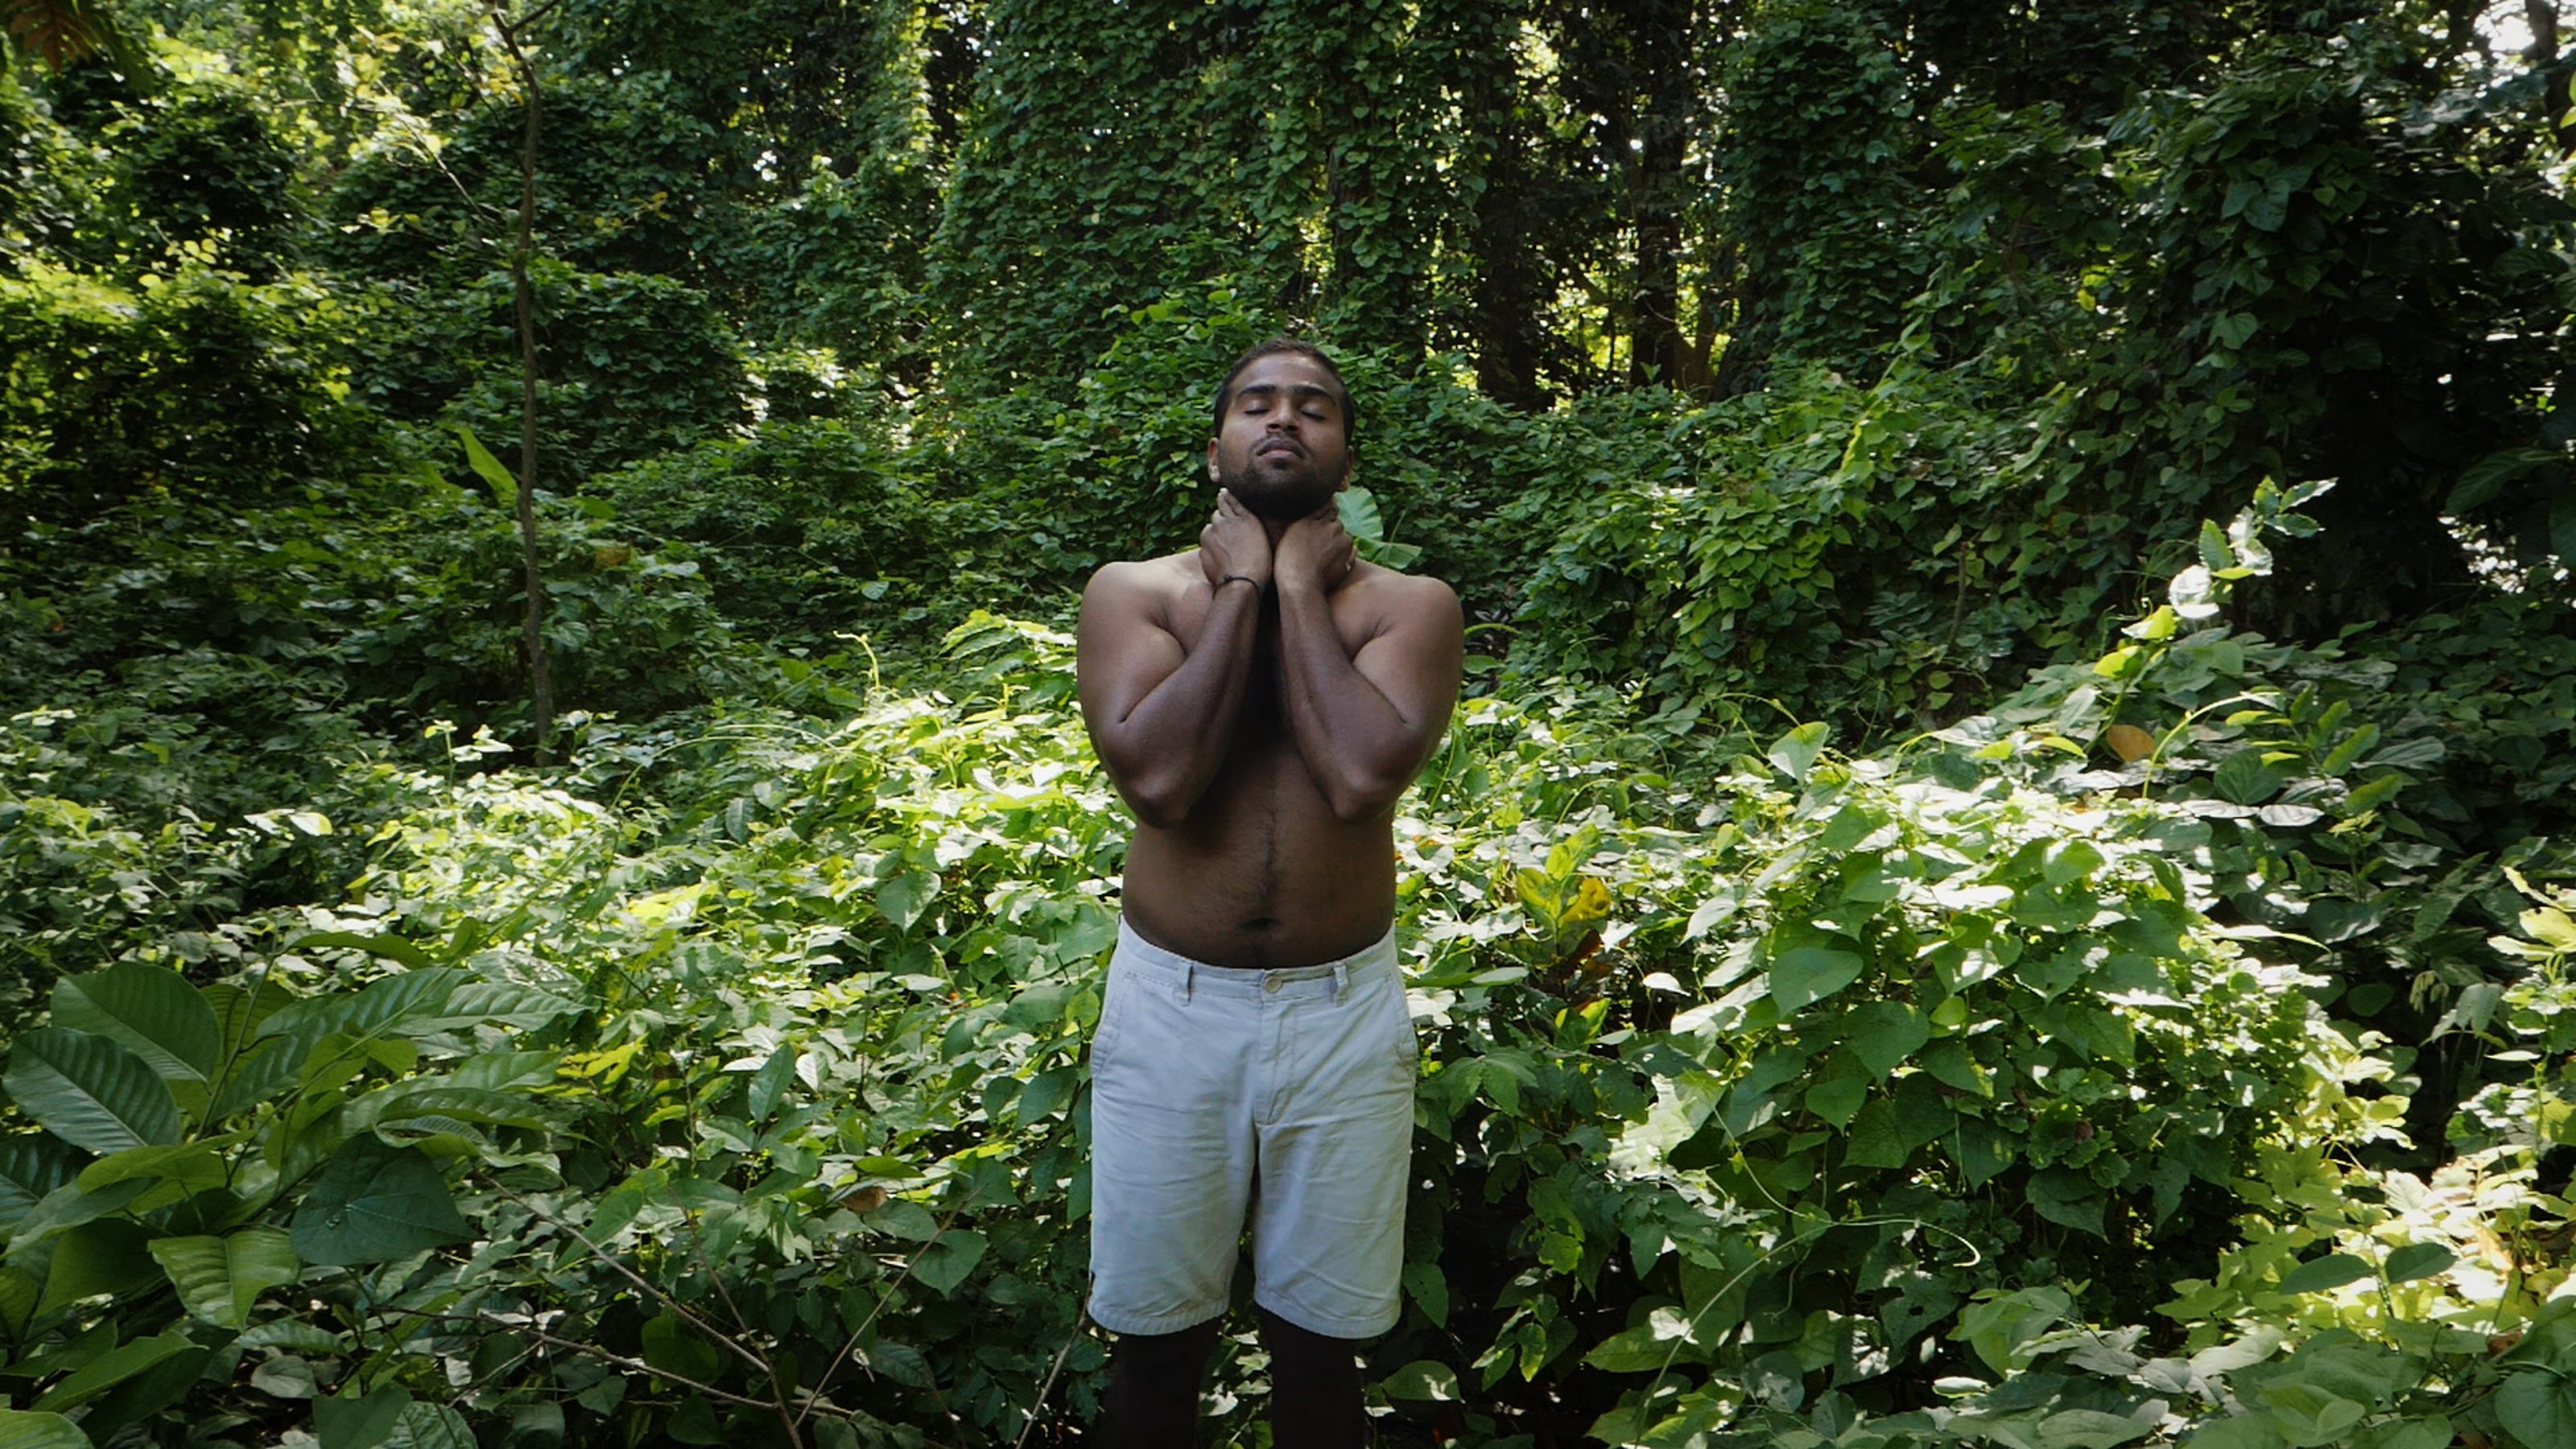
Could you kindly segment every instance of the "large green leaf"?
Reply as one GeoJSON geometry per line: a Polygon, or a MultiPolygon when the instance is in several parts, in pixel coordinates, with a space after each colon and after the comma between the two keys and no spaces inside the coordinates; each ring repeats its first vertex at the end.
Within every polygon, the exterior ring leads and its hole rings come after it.
{"type": "Polygon", "coordinates": [[[58,1413],[0,1409],[0,1449],[95,1449],[90,1440],[72,1421],[58,1413]]]}
{"type": "Polygon", "coordinates": [[[1931,1030],[1919,1011],[1907,1004],[1894,1002],[1871,1002],[1854,1009],[1847,1019],[1847,1044],[1873,1075],[1883,1078],[1928,1042],[1931,1030]]]}
{"type": "Polygon", "coordinates": [[[29,1116],[67,1142],[100,1154],[176,1141],[182,1128],[178,1107],[168,1087],[146,1062],[124,1046],[97,1035],[50,1027],[23,1033],[13,1045],[4,1083],[13,1098],[29,1116]]]}
{"type": "Polygon", "coordinates": [[[2250,806],[2258,805],[2279,791],[2287,775],[2281,765],[2265,760],[2266,751],[2250,746],[2234,752],[2217,769],[2213,778],[2213,786],[2221,798],[2237,805],[2250,806]]]}
{"type": "Polygon", "coordinates": [[[0,1334],[14,1340],[23,1336],[40,1300],[42,1284],[32,1272],[16,1267],[0,1267],[0,1334]]]}
{"type": "Polygon", "coordinates": [[[2278,1285],[2278,1291],[2289,1294],[2300,1294],[2325,1291],[2371,1276],[2372,1268],[2368,1262],[2353,1254],[2335,1253],[2299,1265],[2283,1276],[2278,1285]]]}
{"type": "Polygon", "coordinates": [[[2033,1209],[2048,1220],[2100,1237],[2105,1236],[2104,1221],[2105,1193],[2081,1172],[2065,1168],[2050,1168],[2032,1175],[2025,1188],[2025,1198],[2033,1209]]]}
{"type": "Polygon", "coordinates": [[[2465,468],[2458,477],[2441,511],[2455,516],[2482,507],[2502,493],[2506,486],[2537,468],[2563,461],[2564,455],[2554,450],[2519,446],[2490,453],[2465,468]]]}
{"type": "MultiPolygon", "coordinates": [[[[309,1088],[346,1081],[374,1054],[372,1048],[381,1038],[440,1029],[439,1017],[467,973],[450,967],[426,971],[406,971],[375,980],[356,994],[338,993],[297,1001],[265,1019],[258,1028],[260,1038],[280,1038],[284,1060],[275,1066],[288,1067],[309,1088]]],[[[224,1101],[232,1102],[236,1095],[228,1088],[224,1101]]]]}
{"type": "Polygon", "coordinates": [[[18,1133],[0,1139],[0,1229],[10,1228],[41,1199],[72,1180],[78,1169],[78,1154],[64,1142],[50,1135],[18,1133]]]}
{"type": "Polygon", "coordinates": [[[1771,962],[1769,992],[1785,1017],[1852,984],[1860,975],[1866,962],[1859,953],[1830,946],[1809,944],[1792,947],[1777,954],[1771,962]]]}
{"type": "Polygon", "coordinates": [[[359,1136],[341,1145],[300,1204],[291,1222],[292,1249],[307,1264],[346,1265],[381,1262],[468,1238],[471,1230],[455,1206],[442,1174],[431,1159],[415,1149],[390,1147],[371,1136],[359,1136]]]}
{"type": "Polygon", "coordinates": [[[136,1340],[114,1347],[73,1371],[38,1399],[33,1407],[42,1410],[66,1410],[102,1395],[119,1384],[143,1374],[168,1359],[180,1354],[204,1355],[205,1350],[191,1341],[185,1334],[174,1330],[157,1336],[136,1340]]]}
{"type": "Polygon", "coordinates": [[[456,1027],[491,1026],[533,1030],[560,1018],[588,1009],[582,1001],[529,984],[506,981],[469,980],[457,986],[436,1011],[417,1020],[416,1029],[424,1030],[456,1027]]]}
{"type": "Polygon", "coordinates": [[[224,1237],[194,1236],[158,1239],[149,1244],[149,1251],[178,1290],[182,1304],[191,1315],[221,1327],[237,1329],[245,1325],[251,1307],[261,1292],[293,1282],[301,1269],[287,1232],[272,1227],[251,1225],[224,1237]]]}
{"type": "Polygon", "coordinates": [[[2052,1410],[2038,1423],[2035,1442],[2044,1449],[2115,1449],[2154,1432],[2154,1425],[2123,1416],[2097,1410],[2074,1408],[2052,1410]]]}
{"type": "Polygon", "coordinates": [[[129,1149],[100,1158],[81,1170],[78,1180],[84,1191],[97,1192],[122,1181],[168,1182],[190,1191],[224,1185],[230,1178],[230,1168],[220,1149],[224,1145],[240,1141],[240,1134],[228,1134],[219,1139],[129,1149]]]}
{"type": "Polygon", "coordinates": [[[72,1227],[57,1238],[46,1275],[44,1290],[36,1311],[39,1315],[84,1299],[104,1295],[120,1297],[152,1284],[158,1277],[145,1246],[145,1230],[127,1219],[101,1219],[72,1227]]]}
{"type": "Polygon", "coordinates": [[[18,1220],[6,1250],[10,1262],[28,1261],[37,1245],[70,1227],[96,1220],[130,1206],[154,1186],[146,1179],[136,1178],[113,1183],[93,1193],[73,1184],[56,1189],[18,1220]]]}
{"type": "Polygon", "coordinates": [[[654,1368],[682,1379],[703,1383],[713,1379],[722,1368],[722,1359],[718,1350],[678,1316],[667,1312],[645,1322],[641,1331],[641,1345],[645,1361],[654,1368]]]}
{"type": "Polygon", "coordinates": [[[2576,1444],[2576,1379],[2563,1369],[2527,1368],[2506,1375],[2496,1392],[2493,1404],[2498,1421],[2530,1449],[2557,1449],[2576,1444]]]}
{"type": "Polygon", "coordinates": [[[263,1103],[292,1081],[310,1044],[284,1040],[267,1040],[254,1043],[249,1050],[231,1056],[221,1080],[221,1087],[208,1110],[208,1122],[219,1122],[263,1103]]]}
{"type": "Polygon", "coordinates": [[[1454,1402],[1462,1397],[1455,1369],[1431,1360],[1418,1360],[1400,1367],[1380,1382],[1380,1386],[1389,1398],[1416,1401],[1454,1402]]]}
{"type": "Polygon", "coordinates": [[[215,1012],[198,990],[173,970],[128,961],[58,982],[52,997],[52,1025],[105,1037],[126,1046],[167,1080],[206,1082],[214,1074],[222,1056],[222,1038],[215,1012]]]}
{"type": "Polygon", "coordinates": [[[461,1412],[444,1405],[416,1401],[404,1409],[386,1443],[386,1449],[476,1449],[476,1439],[461,1412]]]}
{"type": "Polygon", "coordinates": [[[300,951],[330,947],[359,950],[414,970],[433,970],[437,963],[416,944],[398,936],[374,935],[344,931],[318,931],[298,937],[289,949],[300,951]]]}
{"type": "Polygon", "coordinates": [[[193,1346],[158,1356],[87,1403],[80,1426],[102,1444],[116,1439],[122,1429],[164,1412],[185,1398],[202,1379],[212,1352],[204,1346],[193,1346]]]}
{"type": "Polygon", "coordinates": [[[435,1016],[468,973],[451,968],[409,970],[377,979],[355,994],[336,993],[297,1001],[263,1020],[255,1033],[260,1038],[283,1036],[309,1045],[336,1032],[359,1038],[379,1034],[410,1019],[435,1016]]]}
{"type": "Polygon", "coordinates": [[[471,469],[485,481],[504,510],[516,510],[518,487],[515,477],[479,440],[470,430],[460,427],[458,432],[471,469]]]}
{"type": "Polygon", "coordinates": [[[1821,722],[1811,722],[1799,725],[1778,738],[1766,751],[1768,761],[1793,780],[1804,782],[1827,741],[1831,726],[1821,722]]]}
{"type": "Polygon", "coordinates": [[[915,1257],[912,1267],[913,1277],[945,1295],[952,1292],[961,1283],[983,1256],[987,1244],[981,1234],[963,1229],[951,1229],[924,1245],[915,1257]]]}
{"type": "Polygon", "coordinates": [[[2457,1261],[2456,1256],[2447,1245],[2436,1242],[2415,1242],[2402,1245],[2389,1254],[2383,1269],[2387,1282],[2395,1284],[2431,1276],[2446,1271],[2457,1261]]]}
{"type": "Polygon", "coordinates": [[[1379,540],[1384,536],[1382,516],[1373,494],[1366,488],[1354,485],[1343,488],[1335,497],[1338,520],[1353,539],[1379,540]]]}
{"type": "Polygon", "coordinates": [[[379,1449],[389,1442],[413,1398],[410,1391],[395,1384],[378,1388],[362,1397],[344,1391],[340,1396],[317,1398],[313,1406],[315,1430],[322,1449],[379,1449]]]}

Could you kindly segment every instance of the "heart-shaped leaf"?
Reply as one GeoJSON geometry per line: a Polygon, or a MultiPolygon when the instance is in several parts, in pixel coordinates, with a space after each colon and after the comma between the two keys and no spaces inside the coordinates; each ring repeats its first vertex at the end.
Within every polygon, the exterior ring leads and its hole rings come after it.
{"type": "Polygon", "coordinates": [[[471,1230],[456,1207],[436,1163],[416,1149],[390,1147],[369,1134],[349,1140],[334,1155],[296,1211],[290,1227],[293,1252],[308,1264],[346,1265],[381,1262],[468,1238],[471,1230]]]}

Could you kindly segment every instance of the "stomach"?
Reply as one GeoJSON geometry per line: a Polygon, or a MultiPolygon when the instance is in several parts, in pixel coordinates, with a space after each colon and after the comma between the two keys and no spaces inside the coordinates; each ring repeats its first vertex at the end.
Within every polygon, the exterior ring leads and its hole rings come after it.
{"type": "Polygon", "coordinates": [[[1186,821],[1172,828],[1139,825],[1129,850],[1121,905],[1129,925],[1155,945],[1218,968],[1264,969],[1312,965],[1350,955],[1375,943],[1393,923],[1395,869],[1391,818],[1346,823],[1333,815],[1292,748],[1246,751],[1220,771],[1186,821]]]}

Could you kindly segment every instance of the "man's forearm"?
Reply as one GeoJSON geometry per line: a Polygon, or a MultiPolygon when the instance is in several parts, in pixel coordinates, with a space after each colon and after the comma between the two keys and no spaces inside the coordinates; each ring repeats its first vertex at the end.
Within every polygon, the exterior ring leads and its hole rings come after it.
{"type": "Polygon", "coordinates": [[[1196,647],[1178,668],[1149,691],[1123,719],[1112,721],[1104,742],[1114,778],[1142,821],[1163,828],[1181,823],[1203,795],[1223,761],[1239,714],[1252,658],[1259,611],[1260,590],[1247,580],[1218,587],[1196,647]]]}
{"type": "Polygon", "coordinates": [[[1332,619],[1328,594],[1313,586],[1283,583],[1279,587],[1281,626],[1280,667],[1282,691],[1294,738],[1308,771],[1337,817],[1351,822],[1384,814],[1411,781],[1408,741],[1415,725],[1356,666],[1342,645],[1332,619]]]}

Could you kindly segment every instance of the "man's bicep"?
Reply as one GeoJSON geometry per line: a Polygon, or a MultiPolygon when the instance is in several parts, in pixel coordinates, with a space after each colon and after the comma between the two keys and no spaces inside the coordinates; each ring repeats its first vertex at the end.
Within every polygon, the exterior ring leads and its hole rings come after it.
{"type": "Polygon", "coordinates": [[[1407,725],[1407,734],[1426,757],[1446,725],[1463,676],[1463,615],[1454,592],[1432,580],[1429,587],[1421,589],[1384,632],[1364,645],[1352,661],[1356,670],[1383,694],[1407,725]]]}
{"type": "Polygon", "coordinates": [[[1186,657],[1178,640],[1157,620],[1152,593],[1115,565],[1098,572],[1085,591],[1077,631],[1077,684],[1086,719],[1095,732],[1121,724],[1154,688],[1180,668],[1186,657]]]}

